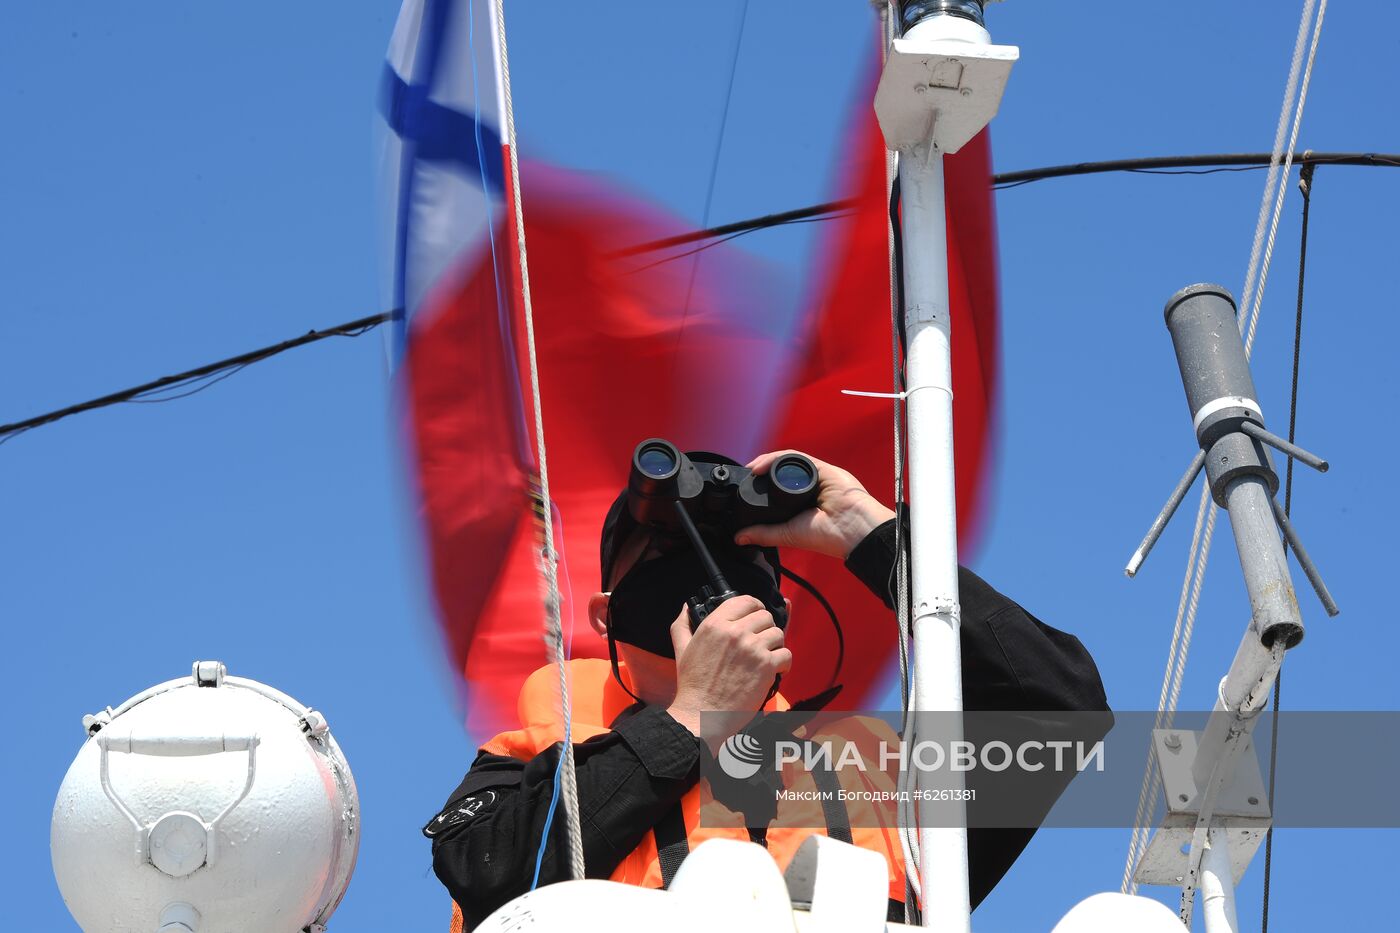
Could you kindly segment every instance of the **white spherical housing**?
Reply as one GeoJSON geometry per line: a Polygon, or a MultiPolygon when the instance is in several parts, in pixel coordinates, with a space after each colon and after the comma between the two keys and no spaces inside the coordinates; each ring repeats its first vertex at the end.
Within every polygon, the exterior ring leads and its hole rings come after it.
{"type": "Polygon", "coordinates": [[[358,800],[350,769],[319,714],[259,682],[224,676],[222,664],[199,662],[193,676],[152,687],[118,707],[84,719],[90,733],[62,783],[52,817],[51,847],[55,876],[69,910],[85,933],[285,933],[322,930],[347,887],[358,847],[358,800]]]}

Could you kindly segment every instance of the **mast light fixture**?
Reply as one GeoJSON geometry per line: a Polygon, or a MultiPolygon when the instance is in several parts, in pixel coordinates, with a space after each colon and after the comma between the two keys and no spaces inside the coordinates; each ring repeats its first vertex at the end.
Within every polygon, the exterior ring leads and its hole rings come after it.
{"type": "Polygon", "coordinates": [[[984,26],[984,0],[902,0],[900,12],[900,18],[904,35],[917,24],[932,17],[949,15],[971,20],[979,26],[984,26]]]}
{"type": "Polygon", "coordinates": [[[875,95],[875,108],[888,148],[899,151],[929,148],[934,152],[950,154],[958,151],[990,122],[998,110],[1012,67],[1019,57],[1018,47],[993,44],[983,22],[984,0],[904,0],[900,8],[902,35],[894,40],[875,95]]]}

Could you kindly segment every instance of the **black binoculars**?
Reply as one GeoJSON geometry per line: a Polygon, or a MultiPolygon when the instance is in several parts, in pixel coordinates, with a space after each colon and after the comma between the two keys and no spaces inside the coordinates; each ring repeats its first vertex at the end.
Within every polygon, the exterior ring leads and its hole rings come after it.
{"type": "Polygon", "coordinates": [[[745,467],[732,464],[691,459],[668,441],[654,437],[640,443],[634,450],[628,484],[628,508],[633,518],[641,524],[671,531],[683,530],[676,503],[680,504],[696,526],[729,537],[742,527],[758,524],[780,524],[815,506],[818,494],[818,476],[815,464],[802,454],[786,454],[779,458],[765,475],[756,475],[745,467]]]}

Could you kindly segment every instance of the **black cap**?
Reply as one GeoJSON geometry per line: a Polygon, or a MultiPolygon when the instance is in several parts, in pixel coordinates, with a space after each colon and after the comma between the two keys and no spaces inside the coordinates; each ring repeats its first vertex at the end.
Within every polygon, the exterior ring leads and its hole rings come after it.
{"type": "Polygon", "coordinates": [[[618,554],[624,545],[640,527],[632,517],[627,507],[628,492],[624,490],[615,500],[605,518],[600,538],[600,587],[607,589],[618,554]]]}

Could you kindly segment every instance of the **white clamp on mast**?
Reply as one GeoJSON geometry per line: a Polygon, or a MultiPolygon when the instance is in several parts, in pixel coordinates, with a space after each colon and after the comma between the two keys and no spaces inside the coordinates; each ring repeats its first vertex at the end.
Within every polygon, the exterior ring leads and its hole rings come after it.
{"type": "MultiPolygon", "coordinates": [[[[961,713],[962,704],[947,252],[943,157],[956,152],[986,126],[997,111],[1012,66],[1019,56],[1017,47],[992,45],[983,20],[984,0],[900,0],[900,38],[894,39],[875,97],[875,108],[888,148],[898,151],[903,231],[907,393],[911,499],[914,702],[916,711],[961,713]]],[[[920,826],[918,862],[924,925],[952,933],[970,929],[965,809],[954,826],[920,826]]],[[[961,738],[961,718],[957,717],[956,735],[942,738],[961,738]]]]}

